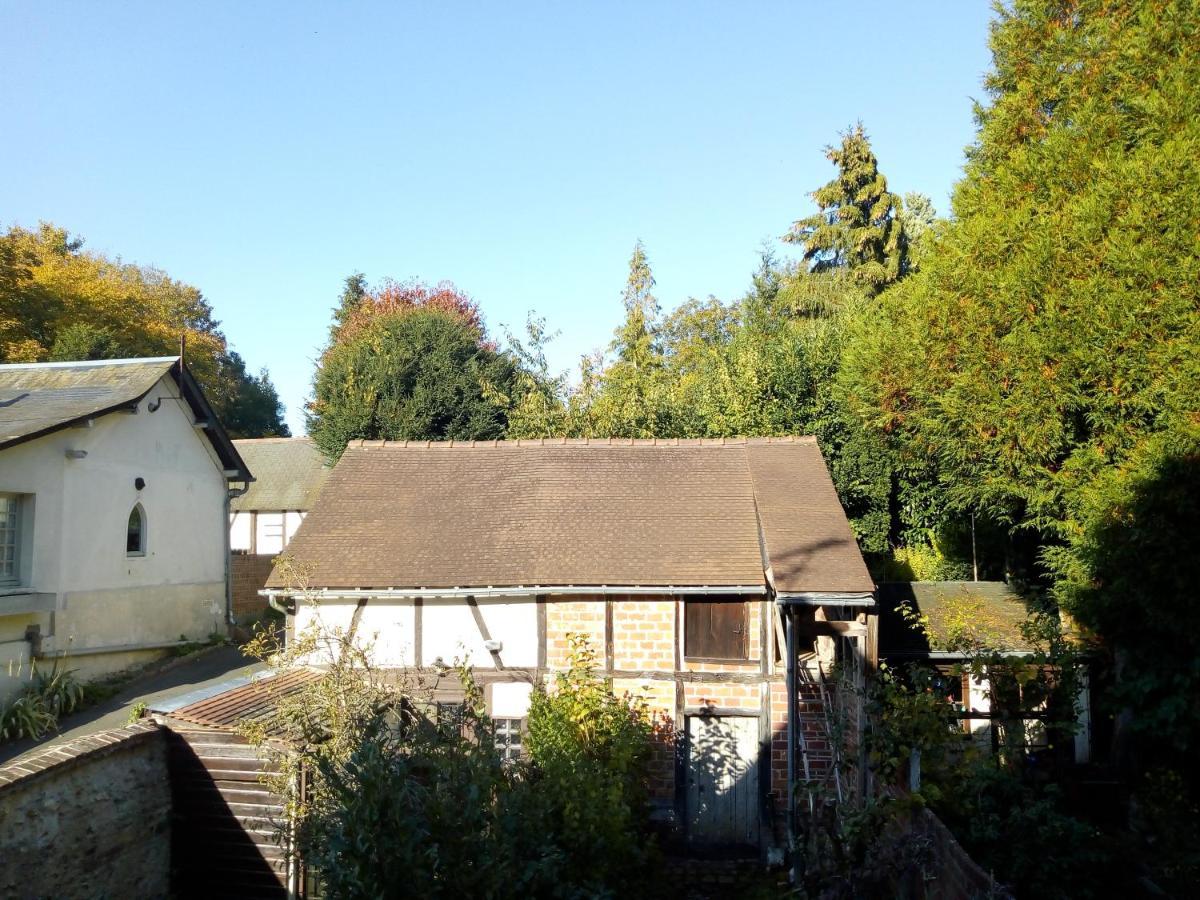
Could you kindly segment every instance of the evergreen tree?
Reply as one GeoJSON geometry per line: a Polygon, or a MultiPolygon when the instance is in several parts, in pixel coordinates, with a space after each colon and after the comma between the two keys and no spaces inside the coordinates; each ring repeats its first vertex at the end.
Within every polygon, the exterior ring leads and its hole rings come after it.
{"type": "Polygon", "coordinates": [[[582,427],[591,436],[650,437],[663,435],[666,428],[666,388],[658,333],[660,309],[653,292],[655,281],[641,240],[635,244],[629,265],[629,272],[622,298],[626,318],[616,332],[609,350],[614,360],[606,367],[585,364],[581,391],[588,399],[582,427]]]}
{"type": "Polygon", "coordinates": [[[903,232],[906,243],[905,265],[902,274],[906,275],[919,269],[922,261],[930,251],[933,237],[933,230],[937,220],[936,213],[929,197],[917,192],[906,192],[897,213],[903,232]]]}
{"type": "Polygon", "coordinates": [[[519,395],[516,361],[507,353],[499,353],[483,331],[476,306],[452,285],[443,284],[431,289],[417,281],[398,285],[388,282],[378,294],[369,294],[335,332],[335,338],[320,359],[314,381],[314,399],[308,410],[308,429],[318,447],[331,459],[339,457],[347,442],[354,439],[493,439],[505,436],[507,417],[505,405],[495,400],[519,395]]]}
{"type": "Polygon", "coordinates": [[[637,240],[630,261],[626,286],[622,299],[625,312],[625,321],[618,330],[612,349],[621,362],[629,364],[637,372],[643,372],[657,364],[657,348],[653,329],[657,325],[660,308],[653,291],[655,280],[642,242],[637,240]]]}
{"type": "Polygon", "coordinates": [[[899,199],[888,191],[887,180],[881,173],[863,127],[861,123],[843,134],[840,146],[826,148],[826,155],[838,169],[837,177],[811,194],[820,211],[796,222],[782,240],[804,246],[804,259],[815,273],[844,267],[851,272],[857,285],[870,296],[876,294],[900,278],[904,271],[905,239],[897,214],[899,199]]]}
{"type": "Polygon", "coordinates": [[[368,287],[365,273],[357,272],[345,278],[342,292],[339,298],[338,305],[333,309],[330,336],[331,341],[336,340],[338,333],[368,296],[368,287]]]}
{"type": "Polygon", "coordinates": [[[1122,675],[1132,723],[1142,722],[1158,747],[1200,744],[1200,705],[1179,701],[1200,696],[1200,672],[1194,653],[1149,625],[1139,594],[1121,586],[1136,583],[1161,585],[1175,636],[1200,631],[1194,599],[1167,573],[1153,571],[1161,555],[1126,553],[1120,559],[1130,568],[1115,580],[1094,549],[1122,533],[1170,546],[1169,523],[1189,521],[1194,512],[1166,508],[1185,499],[1162,483],[1162,472],[1180,472],[1193,460],[1200,395],[1200,104],[1200,15],[1193,0],[1099,4],[1020,0],[1002,10],[990,36],[995,65],[986,82],[992,103],[978,110],[980,132],[953,198],[954,219],[940,233],[920,272],[896,287],[852,343],[846,370],[849,394],[864,421],[917,457],[936,461],[944,497],[961,509],[979,510],[1034,538],[1042,549],[1036,571],[1068,610],[1106,642],[1115,658],[1138,661],[1122,675]]]}

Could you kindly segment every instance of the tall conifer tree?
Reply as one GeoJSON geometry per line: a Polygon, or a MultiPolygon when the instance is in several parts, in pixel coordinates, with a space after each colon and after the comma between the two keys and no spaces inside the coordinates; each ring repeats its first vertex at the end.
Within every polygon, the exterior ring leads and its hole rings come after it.
{"type": "Polygon", "coordinates": [[[877,294],[900,277],[904,269],[905,242],[902,227],[897,215],[900,199],[888,190],[887,180],[881,173],[863,126],[859,123],[844,134],[840,145],[826,148],[826,155],[838,169],[837,177],[811,194],[819,209],[818,213],[796,222],[782,240],[803,245],[805,260],[816,273],[838,268],[849,269],[857,285],[869,295],[877,294]]]}

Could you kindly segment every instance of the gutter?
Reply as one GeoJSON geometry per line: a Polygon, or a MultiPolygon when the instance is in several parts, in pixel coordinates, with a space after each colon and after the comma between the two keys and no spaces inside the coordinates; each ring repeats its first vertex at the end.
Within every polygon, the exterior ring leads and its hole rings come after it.
{"type": "Polygon", "coordinates": [[[615,596],[674,596],[722,594],[760,596],[767,594],[767,588],[762,585],[653,586],[565,585],[555,586],[529,585],[504,587],[399,588],[377,589],[347,589],[325,588],[313,591],[305,591],[282,589],[261,589],[258,594],[267,598],[271,606],[279,611],[285,611],[275,601],[300,596],[313,600],[390,599],[493,597],[520,597],[536,595],[615,596]]]}
{"type": "MultiPolygon", "coordinates": [[[[880,654],[881,658],[902,660],[960,662],[971,658],[971,654],[963,651],[896,651],[884,653],[881,649],[880,654]]],[[[1022,650],[1015,649],[1011,650],[987,651],[980,655],[1019,659],[1034,655],[1037,651],[1030,649],[1022,650]]]]}
{"type": "Polygon", "coordinates": [[[845,606],[874,608],[876,604],[872,593],[868,592],[845,593],[831,592],[794,592],[776,591],[775,596],[775,602],[783,606],[845,606]]]}

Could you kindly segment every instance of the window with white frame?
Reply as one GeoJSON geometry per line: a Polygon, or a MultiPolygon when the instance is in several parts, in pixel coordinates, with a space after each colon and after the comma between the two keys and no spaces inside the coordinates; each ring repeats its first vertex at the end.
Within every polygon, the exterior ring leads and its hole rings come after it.
{"type": "Polygon", "coordinates": [[[21,498],[18,494],[0,493],[0,585],[11,586],[19,584],[21,576],[20,567],[21,498]]]}
{"type": "Polygon", "coordinates": [[[494,734],[495,746],[503,760],[507,761],[520,759],[523,753],[523,735],[524,719],[518,718],[497,718],[493,720],[495,729],[494,734]]]}

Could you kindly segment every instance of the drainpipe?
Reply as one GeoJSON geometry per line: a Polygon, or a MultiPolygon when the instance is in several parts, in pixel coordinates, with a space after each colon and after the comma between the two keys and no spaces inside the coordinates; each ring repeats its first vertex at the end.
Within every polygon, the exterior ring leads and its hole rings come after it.
{"type": "Polygon", "coordinates": [[[225,615],[227,626],[236,624],[233,614],[233,595],[231,565],[231,524],[230,517],[232,500],[245,494],[249,489],[249,482],[244,482],[241,488],[228,488],[225,493],[225,498],[223,509],[224,559],[225,587],[225,615]]]}

